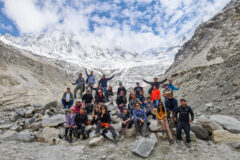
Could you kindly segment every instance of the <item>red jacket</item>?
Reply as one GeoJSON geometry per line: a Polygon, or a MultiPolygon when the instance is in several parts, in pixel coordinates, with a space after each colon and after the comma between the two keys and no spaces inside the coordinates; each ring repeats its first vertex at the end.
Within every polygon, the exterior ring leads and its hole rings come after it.
{"type": "Polygon", "coordinates": [[[158,89],[154,89],[156,90],[152,90],[151,97],[152,100],[157,100],[155,99],[160,100],[161,96],[160,90],[158,89]]]}

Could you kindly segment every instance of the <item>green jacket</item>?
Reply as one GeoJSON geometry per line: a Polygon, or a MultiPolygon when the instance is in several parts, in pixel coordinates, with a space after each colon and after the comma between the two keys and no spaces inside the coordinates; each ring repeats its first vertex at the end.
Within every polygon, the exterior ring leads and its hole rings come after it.
{"type": "MultiPolygon", "coordinates": [[[[62,95],[62,99],[65,99],[66,97],[67,92],[64,92],[63,97],[62,95]]],[[[70,91],[70,100],[73,100],[73,95],[70,91]]]]}

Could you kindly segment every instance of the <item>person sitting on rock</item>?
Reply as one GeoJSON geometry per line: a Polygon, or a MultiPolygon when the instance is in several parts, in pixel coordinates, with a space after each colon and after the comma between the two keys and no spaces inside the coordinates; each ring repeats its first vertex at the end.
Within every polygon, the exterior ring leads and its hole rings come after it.
{"type": "Polygon", "coordinates": [[[64,139],[70,143],[72,143],[72,135],[73,129],[75,125],[75,116],[76,118],[75,108],[71,107],[70,111],[71,112],[67,114],[66,117],[66,125],[64,139]],[[68,136],[68,132],[69,134],[69,139],[68,136]]]}
{"type": "Polygon", "coordinates": [[[167,132],[168,133],[169,141],[172,145],[173,143],[173,138],[171,132],[169,128],[169,126],[167,118],[167,112],[162,102],[160,102],[155,110],[156,112],[156,116],[158,120],[158,122],[161,124],[163,131],[162,130],[164,136],[166,133],[167,132]]]}
{"type": "Polygon", "coordinates": [[[180,83],[178,83],[178,87],[176,87],[173,85],[173,81],[174,80],[170,79],[168,84],[168,88],[172,89],[172,93],[174,90],[178,91],[180,87],[180,83]]]}
{"type": "Polygon", "coordinates": [[[95,92],[95,100],[97,98],[98,94],[100,91],[103,92],[105,91],[103,89],[100,83],[97,88],[92,88],[95,92]]]}
{"type": "Polygon", "coordinates": [[[71,92],[70,88],[67,88],[67,91],[63,94],[62,99],[62,103],[65,109],[68,108],[66,109],[70,109],[72,107],[73,103],[73,94],[71,92]]]}
{"type": "Polygon", "coordinates": [[[140,96],[140,92],[143,91],[143,87],[140,86],[139,82],[136,83],[136,88],[135,86],[134,91],[136,95],[137,98],[139,94],[140,96]]]}
{"type": "Polygon", "coordinates": [[[156,116],[157,115],[153,114],[154,105],[152,99],[151,101],[151,97],[147,97],[147,102],[145,103],[146,107],[146,114],[147,116],[152,115],[152,116],[154,120],[156,116]]]}
{"type": "Polygon", "coordinates": [[[171,118],[174,114],[175,111],[178,107],[178,101],[173,97],[173,93],[170,93],[168,96],[168,98],[165,103],[166,111],[167,109],[168,118],[171,118]]]}
{"type": "Polygon", "coordinates": [[[103,93],[103,91],[98,91],[98,93],[96,97],[95,102],[96,104],[105,103],[105,97],[103,93]]]}
{"type": "Polygon", "coordinates": [[[134,123],[137,133],[137,137],[141,135],[141,127],[143,127],[143,136],[146,136],[147,128],[147,118],[146,113],[143,109],[142,110],[139,102],[138,104],[137,102],[136,107],[133,112],[133,119],[134,123]]]}
{"type": "Polygon", "coordinates": [[[109,86],[107,90],[105,96],[106,94],[105,98],[106,96],[106,101],[109,102],[110,100],[114,95],[112,88],[112,86],[109,86]]]}
{"type": "Polygon", "coordinates": [[[183,129],[186,135],[186,137],[187,147],[191,148],[190,144],[191,140],[190,135],[190,124],[194,119],[194,114],[190,106],[187,106],[186,101],[185,99],[181,99],[180,102],[181,103],[180,107],[177,108],[174,114],[174,119],[177,123],[177,143],[181,144],[180,143],[182,140],[182,129],[183,129]],[[177,117],[179,113],[179,115],[178,122],[177,120],[177,117]],[[189,114],[191,115],[191,119],[189,119],[189,114]]]}
{"type": "Polygon", "coordinates": [[[153,87],[151,95],[151,98],[154,104],[155,109],[158,105],[158,104],[161,100],[161,94],[159,89],[157,89],[157,88],[154,84],[153,87]]]}
{"type": "Polygon", "coordinates": [[[141,108],[144,109],[145,109],[146,105],[145,107],[145,98],[143,90],[141,91],[140,92],[138,96],[137,94],[137,99],[139,100],[141,104],[141,108]]]}
{"type": "Polygon", "coordinates": [[[76,100],[76,95],[78,90],[80,90],[80,98],[82,98],[83,93],[85,89],[85,81],[83,77],[82,78],[82,73],[80,73],[78,78],[77,79],[75,83],[72,83],[72,85],[77,85],[74,90],[74,97],[76,100]]]}
{"type": "Polygon", "coordinates": [[[125,108],[127,101],[127,100],[125,96],[124,91],[121,91],[119,95],[118,94],[116,102],[118,107],[118,108],[122,114],[123,108],[124,106],[125,108]]]}
{"type": "Polygon", "coordinates": [[[80,138],[80,135],[82,135],[82,139],[87,139],[88,137],[85,131],[85,128],[88,123],[88,117],[85,111],[85,107],[81,107],[75,118],[75,136],[76,134],[77,138],[80,138]]]}
{"type": "Polygon", "coordinates": [[[132,116],[130,112],[128,110],[126,106],[125,108],[124,106],[123,111],[120,115],[120,119],[122,124],[121,135],[121,139],[123,139],[125,135],[125,130],[129,127],[131,127],[131,122],[132,124],[131,119],[132,121],[132,116]]]}
{"type": "Polygon", "coordinates": [[[114,76],[114,75],[108,78],[107,79],[105,74],[104,73],[102,77],[99,81],[99,83],[102,87],[104,92],[104,96],[106,96],[107,86],[107,82],[113,78],[114,76]]]}
{"type": "Polygon", "coordinates": [[[80,108],[83,107],[82,102],[79,100],[77,100],[76,104],[74,108],[75,108],[75,112],[78,113],[79,113],[80,108]]]}
{"type": "Polygon", "coordinates": [[[167,100],[170,93],[172,93],[172,89],[168,87],[168,84],[164,84],[164,87],[163,94],[165,102],[164,100],[165,103],[166,101],[167,100]]]}
{"type": "Polygon", "coordinates": [[[135,93],[131,93],[130,95],[132,96],[128,99],[131,99],[129,100],[128,109],[131,113],[132,114],[133,114],[133,110],[134,110],[137,103],[140,103],[139,99],[137,99],[135,93]]]}
{"type": "Polygon", "coordinates": [[[120,95],[120,92],[123,91],[125,96],[127,95],[127,92],[125,88],[122,83],[123,82],[119,82],[119,87],[117,91],[117,96],[120,95]]]}
{"type": "Polygon", "coordinates": [[[100,129],[103,128],[108,129],[110,130],[112,134],[114,139],[117,140],[117,134],[115,130],[111,125],[110,122],[111,124],[111,120],[110,115],[107,111],[107,107],[103,105],[104,106],[101,106],[100,110],[101,110],[99,114],[98,115],[98,119],[96,131],[96,136],[99,136],[100,134],[100,129]]]}
{"type": "Polygon", "coordinates": [[[155,77],[153,80],[155,81],[151,82],[147,81],[143,79],[142,80],[146,83],[147,83],[151,85],[151,89],[150,87],[148,91],[150,95],[152,92],[153,86],[156,86],[157,89],[159,89],[159,86],[163,83],[167,81],[167,78],[162,81],[158,82],[158,78],[155,77]]]}
{"type": "Polygon", "coordinates": [[[92,113],[92,112],[94,105],[93,98],[92,94],[91,94],[89,89],[88,89],[85,94],[84,94],[82,99],[84,103],[84,105],[88,114],[92,113]]]}
{"type": "Polygon", "coordinates": [[[99,112],[100,114],[100,110],[99,105],[96,105],[94,108],[93,112],[92,113],[92,118],[93,118],[91,123],[92,125],[96,124],[97,126],[98,116],[99,112]]]}

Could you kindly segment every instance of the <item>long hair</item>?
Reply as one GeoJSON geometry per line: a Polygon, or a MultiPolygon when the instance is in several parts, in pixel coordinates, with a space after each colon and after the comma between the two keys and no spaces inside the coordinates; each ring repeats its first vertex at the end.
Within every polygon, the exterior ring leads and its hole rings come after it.
{"type": "Polygon", "coordinates": [[[157,107],[157,111],[159,114],[160,110],[160,106],[162,105],[162,112],[165,113],[165,107],[162,101],[160,101],[157,107]]]}

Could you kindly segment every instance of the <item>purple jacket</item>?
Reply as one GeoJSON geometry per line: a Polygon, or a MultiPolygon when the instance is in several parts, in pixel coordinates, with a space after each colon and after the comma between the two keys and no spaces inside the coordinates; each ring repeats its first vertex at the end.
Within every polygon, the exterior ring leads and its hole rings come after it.
{"type": "Polygon", "coordinates": [[[71,118],[71,113],[68,113],[66,116],[66,125],[70,125],[74,126],[75,123],[74,122],[76,115],[76,113],[74,113],[74,114],[71,118]]]}

